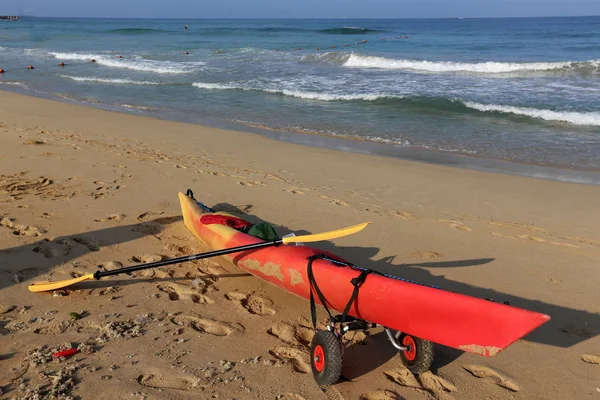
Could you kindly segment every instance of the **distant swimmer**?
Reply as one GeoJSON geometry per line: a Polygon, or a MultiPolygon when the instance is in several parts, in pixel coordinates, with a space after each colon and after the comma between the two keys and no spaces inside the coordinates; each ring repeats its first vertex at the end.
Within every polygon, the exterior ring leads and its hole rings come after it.
{"type": "Polygon", "coordinates": [[[278,52],[278,49],[274,49],[275,52],[278,52]]]}
{"type": "Polygon", "coordinates": [[[317,51],[321,49],[320,48],[316,48],[317,51]]]}
{"type": "Polygon", "coordinates": [[[406,39],[410,38],[410,36],[404,36],[405,40],[406,39]]]}
{"type": "Polygon", "coordinates": [[[348,47],[349,45],[348,44],[344,44],[344,47],[348,47]]]}
{"type": "Polygon", "coordinates": [[[60,62],[58,65],[58,66],[63,67],[65,66],[65,63],[64,62],[60,62]]]}
{"type": "Polygon", "coordinates": [[[124,57],[122,55],[118,55],[117,58],[121,59],[124,57]]]}
{"type": "Polygon", "coordinates": [[[96,60],[95,59],[91,59],[90,62],[91,63],[96,63],[96,60]]]}
{"type": "Polygon", "coordinates": [[[299,50],[298,51],[302,49],[299,47],[295,50],[299,50]]]}
{"type": "Polygon", "coordinates": [[[189,52],[186,51],[184,54],[187,55],[189,55],[189,52]]]}
{"type": "Polygon", "coordinates": [[[188,30],[188,24],[185,25],[185,30],[188,30]]]}
{"type": "Polygon", "coordinates": [[[1,68],[0,69],[0,74],[6,73],[5,72],[5,70],[1,68]]]}
{"type": "Polygon", "coordinates": [[[355,42],[355,45],[359,45],[360,43],[359,42],[355,42]]]}
{"type": "Polygon", "coordinates": [[[30,65],[26,68],[30,70],[36,69],[35,68],[35,67],[31,65],[30,65]]]}
{"type": "Polygon", "coordinates": [[[336,46],[334,45],[332,45],[331,48],[336,48],[336,46]]]}
{"type": "Polygon", "coordinates": [[[220,50],[216,50],[216,53],[219,54],[222,52],[220,50]]]}
{"type": "Polygon", "coordinates": [[[362,43],[367,43],[367,40],[363,40],[362,43]]]}

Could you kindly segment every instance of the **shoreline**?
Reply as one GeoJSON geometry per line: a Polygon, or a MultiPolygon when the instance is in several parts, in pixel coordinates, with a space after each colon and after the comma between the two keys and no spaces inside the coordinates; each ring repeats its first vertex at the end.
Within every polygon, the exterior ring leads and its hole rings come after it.
{"type": "Polygon", "coordinates": [[[44,99],[56,101],[130,115],[154,118],[166,121],[187,123],[204,127],[256,134],[275,140],[319,148],[362,154],[368,154],[437,165],[462,168],[479,171],[566,182],[594,185],[600,185],[600,170],[588,169],[577,169],[558,166],[550,166],[532,163],[525,163],[492,158],[479,157],[475,155],[460,154],[415,147],[406,147],[381,143],[371,140],[340,135],[330,135],[317,132],[304,132],[285,130],[281,130],[239,122],[216,119],[212,121],[204,115],[199,122],[190,119],[184,120],[173,118],[169,118],[168,114],[152,115],[155,110],[148,110],[144,107],[140,107],[87,102],[55,94],[40,93],[17,86],[15,88],[7,87],[0,89],[4,91],[44,99]]]}
{"type": "Polygon", "coordinates": [[[346,346],[343,375],[349,379],[336,383],[337,398],[438,400],[583,398],[596,393],[600,335],[600,310],[596,297],[600,258],[599,187],[485,172],[287,143],[258,135],[111,111],[0,91],[0,334],[0,388],[10,397],[22,398],[64,367],[73,367],[74,384],[67,391],[82,398],[241,398],[301,400],[328,398],[318,388],[309,372],[307,339],[311,332],[309,303],[241,271],[221,258],[188,263],[75,286],[55,295],[29,293],[27,287],[32,281],[69,279],[77,275],[162,258],[174,258],[207,250],[183,225],[177,192],[191,188],[199,201],[255,221],[268,221],[281,234],[322,232],[371,220],[372,224],[361,233],[314,246],[338,255],[357,265],[421,283],[550,315],[552,320],[490,359],[438,346],[434,372],[418,379],[407,374],[381,330],[352,338],[346,346]],[[66,343],[86,349],[70,359],[48,362],[43,354],[66,343]],[[70,321],[71,311],[85,315],[80,321],[70,321]],[[126,329],[114,336],[114,326],[126,329]],[[110,382],[110,393],[101,390],[110,382]]]}

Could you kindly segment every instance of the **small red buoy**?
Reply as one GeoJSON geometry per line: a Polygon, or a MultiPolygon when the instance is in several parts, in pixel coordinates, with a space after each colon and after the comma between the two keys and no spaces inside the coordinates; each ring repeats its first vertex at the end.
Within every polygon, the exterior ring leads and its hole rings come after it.
{"type": "Polygon", "coordinates": [[[61,67],[64,67],[65,65],[65,63],[64,62],[60,62],[58,65],[61,67]]]}
{"type": "Polygon", "coordinates": [[[35,68],[35,67],[31,65],[30,65],[26,68],[30,70],[36,69],[35,68]]]}
{"type": "Polygon", "coordinates": [[[51,354],[53,358],[65,357],[76,354],[78,351],[78,349],[76,348],[72,348],[64,350],[51,354]]]}

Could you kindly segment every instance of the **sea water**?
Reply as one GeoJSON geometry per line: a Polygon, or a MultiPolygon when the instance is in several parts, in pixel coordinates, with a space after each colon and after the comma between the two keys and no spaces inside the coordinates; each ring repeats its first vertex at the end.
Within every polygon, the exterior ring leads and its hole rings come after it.
{"type": "Polygon", "coordinates": [[[533,167],[548,166],[581,171],[597,171],[600,167],[600,17],[560,18],[339,20],[192,20],[132,19],[62,19],[25,17],[16,22],[0,21],[0,68],[7,70],[0,78],[0,88],[158,117],[210,125],[274,132],[277,138],[358,151],[406,155],[428,153],[430,159],[452,159],[502,160],[533,167]]]}

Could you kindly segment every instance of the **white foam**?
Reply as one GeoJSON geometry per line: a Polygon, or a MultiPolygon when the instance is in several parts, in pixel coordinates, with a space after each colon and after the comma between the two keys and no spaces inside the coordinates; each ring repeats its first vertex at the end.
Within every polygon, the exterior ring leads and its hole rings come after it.
{"type": "Polygon", "coordinates": [[[114,78],[114,79],[109,78],[89,77],[84,77],[64,75],[60,75],[61,77],[71,79],[76,81],[85,82],[92,82],[112,84],[121,84],[144,85],[160,85],[161,83],[149,81],[140,81],[125,79],[114,78]]]}
{"type": "Polygon", "coordinates": [[[373,101],[380,99],[393,97],[400,98],[399,96],[393,96],[381,94],[371,94],[367,93],[363,94],[345,94],[325,93],[306,91],[282,89],[260,88],[255,88],[248,86],[237,85],[230,83],[226,84],[212,83],[203,83],[199,82],[192,85],[198,88],[214,90],[250,90],[263,91],[269,93],[282,94],[287,96],[310,100],[329,101],[350,101],[354,100],[373,101]]]}
{"type": "Polygon", "coordinates": [[[245,90],[252,90],[249,88],[245,88],[243,87],[230,84],[208,83],[196,82],[198,83],[193,83],[192,86],[202,89],[219,90],[230,90],[234,89],[245,90]]]}
{"type": "Polygon", "coordinates": [[[600,60],[594,60],[582,62],[574,62],[570,61],[562,62],[540,62],[526,63],[504,62],[495,62],[469,63],[445,61],[425,61],[405,59],[392,59],[381,57],[359,55],[352,53],[343,66],[350,67],[392,69],[425,71],[432,72],[471,72],[478,73],[495,74],[525,71],[544,71],[566,69],[580,66],[584,67],[597,65],[600,60]]]}
{"type": "Polygon", "coordinates": [[[299,98],[311,100],[328,101],[350,101],[354,100],[373,101],[384,98],[391,97],[391,96],[382,95],[378,94],[337,94],[329,93],[309,92],[294,90],[283,90],[279,91],[275,90],[267,90],[267,91],[279,93],[289,96],[299,98]]]}
{"type": "Polygon", "coordinates": [[[493,112],[508,113],[527,116],[534,118],[550,121],[557,121],[570,123],[576,125],[600,126],[600,112],[584,112],[562,111],[556,111],[532,108],[490,104],[484,104],[473,102],[464,101],[463,103],[468,107],[484,112],[493,112]]]}
{"type": "Polygon", "coordinates": [[[140,57],[136,57],[132,59],[119,59],[114,55],[85,54],[79,53],[70,53],[50,52],[51,55],[60,60],[72,60],[89,61],[92,59],[96,60],[96,63],[102,65],[113,68],[117,68],[128,69],[137,71],[150,72],[162,74],[183,74],[192,72],[198,70],[198,67],[206,63],[200,62],[179,62],[167,61],[147,60],[140,57]]]}

